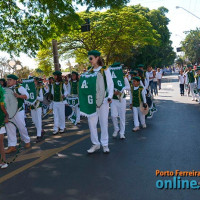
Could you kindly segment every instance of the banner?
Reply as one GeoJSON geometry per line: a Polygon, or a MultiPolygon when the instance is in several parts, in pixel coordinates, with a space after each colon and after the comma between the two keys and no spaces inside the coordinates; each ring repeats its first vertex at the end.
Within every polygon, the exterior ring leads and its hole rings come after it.
{"type": "Polygon", "coordinates": [[[92,115],[93,115],[97,114],[96,109],[96,87],[97,73],[91,73],[87,72],[83,74],[82,74],[79,81],[79,102],[81,115],[88,117],[92,115]]]}
{"type": "Polygon", "coordinates": [[[25,79],[23,80],[22,81],[22,86],[26,89],[29,94],[29,99],[26,100],[25,103],[32,105],[35,103],[37,97],[36,96],[36,90],[35,86],[34,79],[25,79]]]}

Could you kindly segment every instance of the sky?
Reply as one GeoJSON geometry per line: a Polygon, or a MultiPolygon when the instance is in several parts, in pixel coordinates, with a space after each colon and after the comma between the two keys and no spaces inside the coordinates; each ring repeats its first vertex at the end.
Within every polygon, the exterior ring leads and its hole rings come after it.
{"type": "MultiPolygon", "coordinates": [[[[130,0],[130,3],[127,5],[135,5],[140,4],[145,7],[147,7],[151,9],[156,9],[162,6],[166,7],[169,11],[167,15],[167,16],[170,20],[168,27],[171,33],[171,39],[173,43],[173,46],[176,50],[176,48],[181,46],[180,43],[184,39],[186,35],[184,32],[186,31],[193,30],[200,26],[200,19],[197,18],[190,14],[183,9],[185,9],[191,12],[195,15],[199,17],[200,17],[200,0],[130,0]],[[176,6],[183,7],[176,10],[176,6]]],[[[22,62],[24,66],[28,66],[32,69],[36,68],[37,67],[36,63],[33,58],[29,58],[26,54],[21,54],[19,58],[22,62]]],[[[69,61],[68,60],[61,62],[62,69],[66,68],[66,63],[69,61]]],[[[1,57],[4,56],[9,56],[5,52],[1,52],[1,57]]],[[[74,65],[75,65],[75,60],[70,58],[70,62],[74,65]]],[[[85,7],[78,7],[80,11],[81,11],[85,10],[85,7]]]]}

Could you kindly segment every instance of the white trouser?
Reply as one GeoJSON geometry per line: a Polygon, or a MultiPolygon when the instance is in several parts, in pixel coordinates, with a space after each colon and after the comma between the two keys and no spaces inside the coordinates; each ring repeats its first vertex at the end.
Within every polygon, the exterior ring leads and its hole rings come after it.
{"type": "Polygon", "coordinates": [[[77,106],[75,107],[76,121],[76,122],[80,122],[80,108],[81,107],[77,106]]]}
{"type": "Polygon", "coordinates": [[[108,120],[109,108],[109,104],[108,102],[104,102],[100,108],[97,108],[97,114],[93,116],[88,117],[88,122],[91,135],[91,140],[93,144],[98,145],[100,144],[98,137],[97,128],[98,119],[99,119],[101,131],[101,142],[102,146],[108,146],[108,138],[109,140],[108,133],[108,120]]]}
{"type": "Polygon", "coordinates": [[[6,130],[8,137],[8,146],[16,146],[17,144],[16,129],[15,124],[16,125],[18,129],[21,137],[21,140],[25,142],[25,143],[29,143],[30,141],[30,137],[29,137],[25,122],[24,115],[24,110],[17,112],[16,115],[9,121],[12,121],[15,125],[14,125],[11,123],[7,123],[6,126],[6,130]]]}
{"type": "Polygon", "coordinates": [[[195,83],[188,83],[190,84],[190,88],[191,94],[193,99],[195,99],[195,92],[194,94],[195,83]]]}
{"type": "Polygon", "coordinates": [[[141,113],[143,112],[140,111],[140,107],[133,107],[133,111],[134,125],[135,127],[139,127],[139,118],[141,123],[143,126],[145,123],[145,115],[141,113]]]}
{"type": "Polygon", "coordinates": [[[121,101],[121,102],[118,100],[113,99],[111,105],[111,115],[114,127],[114,132],[118,132],[120,129],[120,133],[122,136],[125,132],[125,122],[126,106],[126,100],[124,97],[121,101]],[[120,128],[119,130],[118,121],[118,115],[120,119],[120,128]]]}
{"type": "Polygon", "coordinates": [[[62,102],[53,102],[53,106],[54,122],[54,131],[58,131],[59,127],[61,129],[65,129],[65,104],[62,102]]]}
{"type": "Polygon", "coordinates": [[[41,108],[33,109],[31,110],[31,114],[33,123],[34,123],[37,130],[37,136],[40,137],[41,137],[42,127],[42,108],[40,107],[41,108]]]}

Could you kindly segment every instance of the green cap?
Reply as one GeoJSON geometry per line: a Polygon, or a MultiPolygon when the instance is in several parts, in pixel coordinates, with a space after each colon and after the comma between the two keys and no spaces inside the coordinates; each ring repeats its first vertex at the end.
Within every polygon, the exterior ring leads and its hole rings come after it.
{"type": "Polygon", "coordinates": [[[88,52],[88,56],[92,55],[95,56],[100,56],[102,54],[100,52],[96,50],[93,50],[88,52]]]}
{"type": "Polygon", "coordinates": [[[133,75],[137,75],[138,72],[136,71],[130,71],[130,74],[133,75]]]}
{"type": "Polygon", "coordinates": [[[144,64],[139,64],[138,67],[144,67],[144,64]]]}
{"type": "Polygon", "coordinates": [[[61,76],[62,74],[62,72],[60,71],[56,71],[52,74],[55,75],[61,76]]]}
{"type": "Polygon", "coordinates": [[[191,67],[193,68],[194,67],[190,64],[187,65],[188,68],[191,67]]]}
{"type": "Polygon", "coordinates": [[[16,75],[12,74],[11,74],[7,76],[7,80],[8,79],[18,80],[19,79],[16,75]]]}
{"type": "Polygon", "coordinates": [[[113,63],[114,64],[110,66],[112,67],[118,67],[122,64],[120,62],[117,62],[113,63]]]}
{"type": "Polygon", "coordinates": [[[133,80],[140,81],[142,79],[140,77],[136,76],[137,77],[133,77],[133,80]]]}
{"type": "Polygon", "coordinates": [[[77,72],[73,71],[72,70],[72,74],[74,74],[78,76],[79,74],[77,72]]]}

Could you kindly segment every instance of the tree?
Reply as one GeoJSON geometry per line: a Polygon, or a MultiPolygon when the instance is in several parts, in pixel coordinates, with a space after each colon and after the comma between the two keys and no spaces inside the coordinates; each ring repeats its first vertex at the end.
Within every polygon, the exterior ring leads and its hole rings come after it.
{"type": "Polygon", "coordinates": [[[189,58],[188,59],[194,64],[197,62],[198,63],[200,63],[200,29],[197,28],[196,30],[191,30],[188,34],[185,39],[182,43],[182,48],[185,53],[185,56],[189,58]]]}
{"type": "Polygon", "coordinates": [[[76,57],[76,61],[81,64],[87,62],[87,52],[93,49],[97,49],[102,52],[106,65],[110,64],[116,60],[121,58],[125,55],[127,57],[131,55],[133,46],[136,48],[143,47],[146,45],[159,45],[158,40],[159,36],[150,23],[140,14],[134,13],[134,8],[129,7],[125,7],[119,10],[109,10],[105,12],[94,12],[86,13],[88,12],[79,13],[81,19],[90,18],[91,24],[91,28],[90,32],[82,33],[76,28],[72,30],[69,34],[62,36],[59,42],[59,51],[61,55],[69,57],[76,57]]]}
{"type": "Polygon", "coordinates": [[[150,10],[139,5],[138,5],[136,6],[135,7],[136,11],[143,14],[148,20],[160,36],[159,40],[160,44],[159,46],[148,45],[142,48],[136,50],[134,50],[138,52],[135,58],[135,65],[140,64],[138,63],[143,63],[146,65],[160,66],[161,67],[165,65],[169,65],[173,64],[176,57],[176,55],[172,47],[172,43],[170,40],[170,35],[171,35],[167,26],[168,26],[169,20],[166,16],[166,14],[168,11],[165,7],[161,7],[156,10],[150,10]]]}
{"type": "MultiPolygon", "coordinates": [[[[76,8],[74,5],[72,0],[59,0],[55,1],[43,0],[37,1],[39,0],[10,0],[8,1],[0,1],[0,30],[1,28],[0,37],[0,50],[5,51],[11,54],[19,55],[20,52],[23,52],[31,56],[35,56],[38,49],[39,51],[40,46],[43,46],[43,42],[51,38],[57,39],[60,35],[69,31],[74,24],[78,23],[79,24],[83,22],[79,20],[79,17],[76,13],[76,8]]],[[[86,0],[77,0],[75,3],[88,6],[88,10],[91,8],[98,8],[109,7],[109,6],[114,8],[122,6],[128,2],[128,0],[86,0]]]]}

